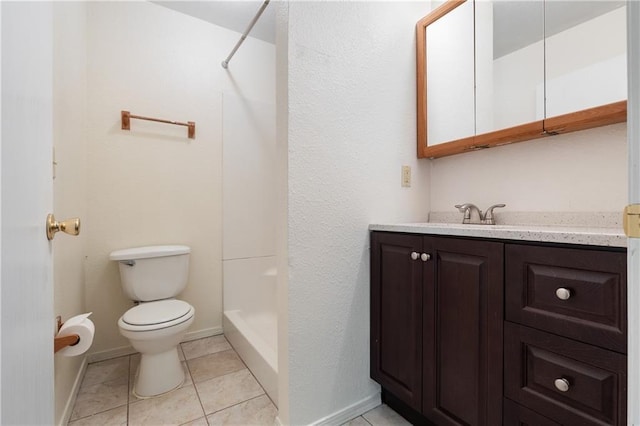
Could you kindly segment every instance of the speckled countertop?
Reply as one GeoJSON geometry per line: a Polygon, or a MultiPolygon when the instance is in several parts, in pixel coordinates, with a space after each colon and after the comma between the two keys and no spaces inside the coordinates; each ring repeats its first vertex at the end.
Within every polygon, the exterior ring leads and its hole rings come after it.
{"type": "Polygon", "coordinates": [[[513,240],[545,242],[616,247],[626,247],[627,240],[621,227],[590,227],[582,226],[578,227],[564,226],[530,225],[465,225],[458,223],[429,223],[379,224],[370,224],[369,229],[373,231],[403,232],[408,233],[473,237],[513,240]]]}

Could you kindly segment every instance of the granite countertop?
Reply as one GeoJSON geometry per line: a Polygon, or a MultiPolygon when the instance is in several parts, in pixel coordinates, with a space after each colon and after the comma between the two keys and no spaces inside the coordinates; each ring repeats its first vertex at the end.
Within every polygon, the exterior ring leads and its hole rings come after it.
{"type": "Polygon", "coordinates": [[[373,231],[381,231],[439,235],[444,235],[512,240],[545,242],[586,245],[620,247],[626,247],[627,239],[621,227],[556,226],[542,225],[477,225],[454,223],[440,223],[426,222],[424,223],[372,224],[368,228],[373,231]]]}

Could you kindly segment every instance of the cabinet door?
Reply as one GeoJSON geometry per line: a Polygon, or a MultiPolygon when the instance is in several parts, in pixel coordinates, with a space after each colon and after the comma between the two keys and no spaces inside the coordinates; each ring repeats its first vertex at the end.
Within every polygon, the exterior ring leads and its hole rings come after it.
{"type": "MultiPolygon", "coordinates": [[[[572,2],[552,1],[545,2],[545,100],[545,116],[549,118],[625,100],[627,96],[626,37],[626,12],[625,1],[599,1],[581,0],[572,2]]],[[[546,121],[545,129],[549,130],[546,121]]]]}
{"type": "Polygon", "coordinates": [[[536,96],[544,86],[544,3],[540,1],[515,1],[484,0],[475,2],[475,100],[476,136],[533,122],[543,119],[544,99],[536,96]]]}
{"type": "Polygon", "coordinates": [[[423,343],[423,414],[430,420],[439,425],[498,425],[502,423],[502,335],[503,313],[503,243],[433,237],[425,237],[424,243],[425,251],[431,255],[431,261],[425,263],[423,343]]]}
{"type": "Polygon", "coordinates": [[[412,259],[412,253],[421,253],[422,236],[380,232],[372,232],[371,240],[371,377],[404,402],[417,411],[421,409],[422,387],[421,366],[422,358],[422,270],[423,262],[419,259],[412,259]]]}
{"type": "Polygon", "coordinates": [[[421,141],[429,148],[439,144],[473,136],[475,132],[474,89],[474,5],[472,1],[466,1],[430,24],[425,28],[426,86],[426,119],[428,123],[426,127],[426,140],[421,141]]]}

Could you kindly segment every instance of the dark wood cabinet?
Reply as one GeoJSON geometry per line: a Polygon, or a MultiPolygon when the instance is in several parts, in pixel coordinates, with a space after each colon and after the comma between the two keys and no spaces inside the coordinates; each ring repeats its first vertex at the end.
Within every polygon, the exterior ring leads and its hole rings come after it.
{"type": "Polygon", "coordinates": [[[430,421],[442,425],[495,425],[502,421],[502,352],[503,288],[502,243],[429,236],[375,232],[371,235],[371,376],[387,390],[430,421]]]}
{"type": "Polygon", "coordinates": [[[626,425],[626,254],[624,249],[573,246],[373,231],[371,235],[371,377],[382,385],[389,404],[417,424],[490,426],[499,425],[553,426],[558,425],[626,425]]]}
{"type": "Polygon", "coordinates": [[[505,244],[506,320],[624,353],[627,349],[626,326],[626,253],[598,250],[505,244]]]}
{"type": "Polygon", "coordinates": [[[371,372],[371,377],[412,408],[419,411],[422,403],[422,380],[419,373],[422,363],[422,324],[423,306],[422,263],[411,258],[411,254],[421,252],[422,244],[422,236],[388,233],[373,233],[371,243],[371,372]]]}
{"type": "Polygon", "coordinates": [[[425,264],[424,294],[423,365],[423,397],[422,414],[437,425],[495,425],[500,423],[502,416],[502,362],[503,286],[502,243],[437,237],[424,237],[424,250],[431,255],[430,261],[425,264]]]}
{"type": "Polygon", "coordinates": [[[504,411],[504,417],[503,426],[561,426],[560,423],[555,422],[539,414],[516,403],[506,398],[505,398],[503,403],[504,411]]]}
{"type": "Polygon", "coordinates": [[[510,323],[505,323],[505,396],[529,408],[546,415],[563,425],[622,425],[626,423],[626,356],[597,347],[527,327],[510,323]]]}
{"type": "Polygon", "coordinates": [[[626,425],[627,382],[626,253],[622,250],[505,244],[505,273],[506,315],[504,345],[505,396],[520,406],[537,412],[562,425],[626,425]]]}

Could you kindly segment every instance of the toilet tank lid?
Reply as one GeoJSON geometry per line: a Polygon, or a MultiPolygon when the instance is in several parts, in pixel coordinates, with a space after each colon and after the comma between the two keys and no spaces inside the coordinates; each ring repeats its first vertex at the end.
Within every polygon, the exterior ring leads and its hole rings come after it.
{"type": "Polygon", "coordinates": [[[109,258],[114,261],[119,261],[141,259],[189,254],[191,251],[190,247],[182,245],[163,245],[159,246],[148,246],[124,249],[111,252],[109,258]]]}

